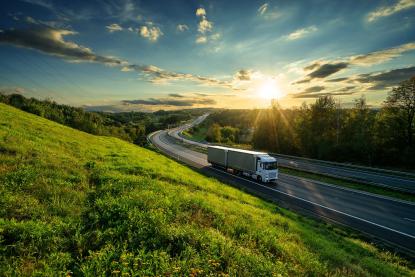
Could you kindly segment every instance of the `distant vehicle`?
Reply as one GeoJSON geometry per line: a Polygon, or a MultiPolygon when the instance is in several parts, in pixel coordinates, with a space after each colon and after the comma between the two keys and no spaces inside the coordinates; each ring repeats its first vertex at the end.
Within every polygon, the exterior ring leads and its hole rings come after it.
{"type": "Polygon", "coordinates": [[[231,169],[234,174],[238,174],[250,177],[261,182],[270,182],[278,180],[278,167],[277,160],[266,153],[231,148],[219,146],[208,146],[207,150],[208,154],[208,162],[212,164],[213,167],[218,167],[226,170],[231,169]]]}

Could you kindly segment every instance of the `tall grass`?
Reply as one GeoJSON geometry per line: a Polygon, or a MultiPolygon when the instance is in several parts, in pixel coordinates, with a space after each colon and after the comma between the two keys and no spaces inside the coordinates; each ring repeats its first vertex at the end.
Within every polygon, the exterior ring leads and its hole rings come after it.
{"type": "Polygon", "coordinates": [[[89,135],[0,104],[0,275],[58,275],[173,276],[294,276],[320,275],[343,276],[347,275],[370,276],[414,276],[410,263],[391,253],[379,249],[358,239],[343,235],[330,226],[308,219],[201,175],[161,155],[114,138],[89,135]]]}

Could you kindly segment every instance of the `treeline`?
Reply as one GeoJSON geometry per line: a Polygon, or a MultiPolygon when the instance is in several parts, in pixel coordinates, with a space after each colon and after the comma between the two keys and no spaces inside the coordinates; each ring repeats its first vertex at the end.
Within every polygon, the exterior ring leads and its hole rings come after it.
{"type": "Polygon", "coordinates": [[[0,102],[4,103],[59,123],[82,131],[97,135],[113,136],[140,145],[146,144],[146,135],[156,130],[167,128],[170,125],[176,125],[193,117],[203,114],[204,110],[165,111],[158,111],[153,113],[135,112],[110,113],[98,112],[89,112],[84,109],[60,104],[50,100],[40,100],[33,98],[27,98],[19,94],[4,95],[0,93],[0,102]]]}
{"type": "MultiPolygon", "coordinates": [[[[253,148],[270,152],[327,160],[343,162],[350,162],[368,165],[377,165],[397,167],[415,168],[414,122],[415,108],[415,77],[392,89],[380,109],[374,109],[369,107],[364,96],[354,100],[354,105],[351,109],[342,107],[330,96],[319,97],[312,105],[303,104],[300,108],[292,109],[282,109],[277,102],[273,102],[269,109],[248,111],[244,110],[224,112],[220,111],[208,119],[207,138],[214,142],[230,143],[227,141],[223,141],[220,130],[229,126],[237,129],[232,131],[239,135],[242,131],[252,130],[252,137],[249,142],[253,148]]],[[[241,143],[240,138],[235,134],[233,143],[241,143]]]]}
{"type": "Polygon", "coordinates": [[[252,141],[253,122],[259,110],[232,109],[234,110],[218,110],[213,113],[200,124],[188,131],[191,133],[198,133],[200,129],[206,129],[206,134],[205,138],[207,142],[212,142],[230,144],[248,144],[252,141]]]}

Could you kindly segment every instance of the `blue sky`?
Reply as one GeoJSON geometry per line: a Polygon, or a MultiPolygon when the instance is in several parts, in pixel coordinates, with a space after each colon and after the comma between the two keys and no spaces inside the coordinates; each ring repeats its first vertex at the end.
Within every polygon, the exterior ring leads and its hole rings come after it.
{"type": "Polygon", "coordinates": [[[393,86],[415,75],[415,0],[367,1],[143,1],[124,0],[89,1],[17,0],[2,2],[0,24],[0,90],[6,93],[16,92],[28,96],[53,99],[59,102],[101,110],[115,111],[132,110],[148,110],[202,107],[255,108],[267,106],[273,97],[286,107],[297,106],[304,102],[311,103],[319,96],[330,94],[346,106],[362,94],[372,106],[379,106],[393,86]]]}

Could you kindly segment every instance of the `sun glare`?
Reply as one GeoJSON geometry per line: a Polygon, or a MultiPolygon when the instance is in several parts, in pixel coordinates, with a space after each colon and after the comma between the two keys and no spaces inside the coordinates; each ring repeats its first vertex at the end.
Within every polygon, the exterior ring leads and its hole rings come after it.
{"type": "Polygon", "coordinates": [[[260,87],[258,92],[260,97],[264,99],[277,99],[282,96],[281,93],[280,89],[276,81],[271,79],[272,80],[268,80],[264,81],[260,87]]]}

